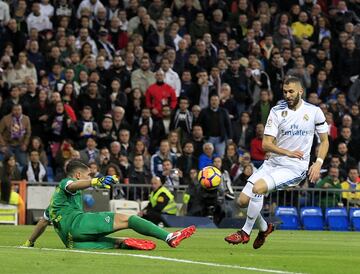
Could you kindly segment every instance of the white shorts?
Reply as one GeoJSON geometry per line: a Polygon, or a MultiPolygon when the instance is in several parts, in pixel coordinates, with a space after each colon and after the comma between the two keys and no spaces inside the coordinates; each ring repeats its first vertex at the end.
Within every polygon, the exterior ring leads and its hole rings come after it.
{"type": "Polygon", "coordinates": [[[242,192],[251,198],[253,195],[252,188],[256,181],[263,179],[266,183],[268,187],[268,193],[272,192],[272,191],[285,189],[297,185],[306,178],[306,170],[297,170],[296,168],[292,167],[277,166],[266,161],[265,161],[262,166],[249,177],[248,182],[244,188],[242,192]]]}

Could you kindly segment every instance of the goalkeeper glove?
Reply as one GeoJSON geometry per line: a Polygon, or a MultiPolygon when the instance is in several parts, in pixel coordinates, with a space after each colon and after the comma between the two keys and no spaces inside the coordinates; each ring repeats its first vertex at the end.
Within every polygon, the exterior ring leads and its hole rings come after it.
{"type": "Polygon", "coordinates": [[[21,246],[24,247],[34,247],[34,242],[32,242],[29,240],[28,240],[21,246]]]}
{"type": "Polygon", "coordinates": [[[103,187],[107,189],[110,189],[110,185],[113,185],[119,183],[118,177],[114,175],[112,176],[107,176],[99,178],[93,178],[91,181],[91,186],[96,187],[94,186],[103,187]]]}

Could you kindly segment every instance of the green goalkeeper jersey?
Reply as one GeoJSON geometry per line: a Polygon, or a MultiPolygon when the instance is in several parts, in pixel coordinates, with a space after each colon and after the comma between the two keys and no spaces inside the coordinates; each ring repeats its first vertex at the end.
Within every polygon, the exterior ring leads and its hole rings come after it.
{"type": "Polygon", "coordinates": [[[69,232],[72,223],[75,217],[83,213],[82,192],[79,190],[73,193],[67,190],[67,186],[76,179],[69,178],[65,178],[60,182],[55,191],[51,199],[50,204],[47,210],[51,221],[53,224],[56,231],[59,235],[65,244],[68,242],[69,232]]]}

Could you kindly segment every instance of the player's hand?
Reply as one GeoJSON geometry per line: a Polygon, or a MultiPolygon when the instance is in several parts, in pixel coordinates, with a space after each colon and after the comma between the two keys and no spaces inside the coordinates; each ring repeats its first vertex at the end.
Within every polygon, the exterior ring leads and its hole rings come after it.
{"type": "Polygon", "coordinates": [[[115,184],[119,183],[119,178],[118,180],[117,176],[113,175],[114,176],[107,176],[99,178],[93,178],[91,181],[91,186],[96,186],[103,187],[109,189],[110,189],[110,186],[115,184]]]}
{"type": "Polygon", "coordinates": [[[295,151],[289,151],[286,156],[291,157],[289,158],[293,158],[302,159],[303,158],[304,152],[297,150],[295,151]]]}
{"type": "Polygon", "coordinates": [[[316,161],[317,162],[313,163],[309,169],[308,173],[310,182],[315,183],[317,182],[320,177],[320,172],[322,165],[320,162],[316,161]]]}
{"type": "Polygon", "coordinates": [[[34,247],[34,243],[29,240],[28,240],[20,247],[34,247]]]}

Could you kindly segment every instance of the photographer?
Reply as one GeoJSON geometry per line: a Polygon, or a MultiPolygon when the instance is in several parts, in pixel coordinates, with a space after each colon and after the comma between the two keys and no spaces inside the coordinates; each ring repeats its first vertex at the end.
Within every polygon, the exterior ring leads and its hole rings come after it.
{"type": "Polygon", "coordinates": [[[178,186],[183,183],[183,172],[177,168],[173,168],[173,164],[170,160],[166,159],[167,160],[164,160],[162,164],[163,168],[162,177],[161,175],[161,180],[166,187],[172,192],[174,192],[175,188],[174,187],[178,186]]]}

